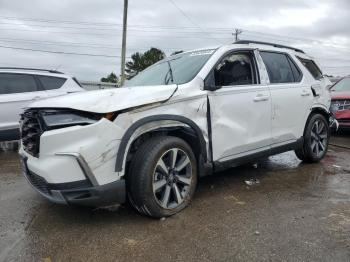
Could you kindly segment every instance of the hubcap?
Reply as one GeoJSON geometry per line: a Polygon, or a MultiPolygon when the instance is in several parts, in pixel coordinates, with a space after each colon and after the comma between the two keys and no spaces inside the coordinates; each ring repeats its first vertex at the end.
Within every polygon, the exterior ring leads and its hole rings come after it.
{"type": "Polygon", "coordinates": [[[158,204],[164,208],[169,209],[173,209],[180,205],[189,194],[190,188],[192,181],[192,167],[191,162],[187,154],[182,150],[177,148],[173,148],[164,153],[157,162],[153,176],[153,192],[156,200],[158,204]]]}
{"type": "Polygon", "coordinates": [[[317,120],[314,124],[311,131],[311,149],[314,154],[318,157],[323,155],[326,149],[328,140],[328,133],[327,128],[323,121],[317,120]]]}

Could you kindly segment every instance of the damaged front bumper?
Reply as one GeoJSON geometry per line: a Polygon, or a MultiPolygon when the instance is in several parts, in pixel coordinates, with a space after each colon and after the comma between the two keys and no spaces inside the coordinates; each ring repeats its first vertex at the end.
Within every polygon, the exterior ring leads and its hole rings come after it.
{"type": "Polygon", "coordinates": [[[63,204],[75,204],[91,206],[107,206],[112,204],[125,202],[125,187],[124,174],[120,172],[115,172],[115,161],[119,146],[124,130],[109,120],[103,119],[94,124],[83,126],[75,126],[47,131],[43,132],[38,143],[40,149],[37,155],[32,154],[22,146],[19,151],[21,158],[23,174],[31,185],[44,197],[53,202],[63,204]]]}
{"type": "Polygon", "coordinates": [[[27,163],[28,158],[22,155],[20,157],[23,176],[24,176],[32,187],[42,196],[52,202],[60,204],[81,205],[97,207],[106,206],[113,204],[124,203],[126,199],[125,180],[120,180],[100,186],[94,186],[92,182],[88,178],[83,180],[73,182],[53,184],[48,182],[42,177],[29,170],[27,163]]]}

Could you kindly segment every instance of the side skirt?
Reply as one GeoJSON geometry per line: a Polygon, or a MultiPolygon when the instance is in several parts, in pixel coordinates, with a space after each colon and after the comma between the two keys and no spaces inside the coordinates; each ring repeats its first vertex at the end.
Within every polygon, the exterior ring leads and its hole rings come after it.
{"type": "Polygon", "coordinates": [[[289,151],[298,149],[302,147],[304,139],[302,137],[297,140],[297,141],[284,145],[276,147],[256,153],[232,159],[223,162],[215,161],[214,164],[214,172],[222,171],[226,169],[234,167],[252,162],[262,158],[282,153],[289,151]]]}

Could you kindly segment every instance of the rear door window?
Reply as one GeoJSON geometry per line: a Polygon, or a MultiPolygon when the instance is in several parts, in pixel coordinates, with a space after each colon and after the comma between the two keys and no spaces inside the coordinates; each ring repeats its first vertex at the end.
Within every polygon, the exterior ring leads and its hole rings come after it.
{"type": "Polygon", "coordinates": [[[279,53],[263,51],[260,54],[265,64],[269,77],[271,83],[287,83],[300,82],[302,75],[300,71],[293,62],[285,53],[279,53]]]}
{"type": "Polygon", "coordinates": [[[311,74],[316,80],[319,80],[323,78],[323,74],[319,67],[317,65],[313,60],[306,59],[299,57],[298,58],[300,61],[311,74]]]}
{"type": "Polygon", "coordinates": [[[54,77],[48,76],[44,76],[38,75],[37,77],[42,85],[44,90],[52,90],[61,88],[67,80],[66,78],[54,77]]]}
{"type": "Polygon", "coordinates": [[[23,74],[1,73],[0,74],[0,94],[9,94],[20,93],[33,92],[38,91],[38,89],[34,76],[30,75],[23,74]]]}

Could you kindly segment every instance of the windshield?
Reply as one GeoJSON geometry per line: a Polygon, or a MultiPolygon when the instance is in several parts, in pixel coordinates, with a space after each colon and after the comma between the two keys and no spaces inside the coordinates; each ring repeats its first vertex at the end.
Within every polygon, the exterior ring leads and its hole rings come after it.
{"type": "Polygon", "coordinates": [[[198,73],[211,56],[215,51],[214,48],[209,50],[204,50],[185,53],[180,54],[172,56],[161,61],[151,66],[145,70],[141,72],[130,80],[125,83],[125,86],[149,86],[156,85],[179,84],[183,84],[188,82],[192,80],[198,73]]]}
{"type": "Polygon", "coordinates": [[[331,90],[334,91],[350,91],[350,78],[345,78],[341,80],[333,86],[331,90]]]}

